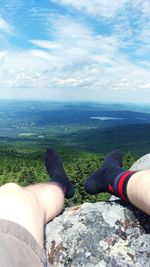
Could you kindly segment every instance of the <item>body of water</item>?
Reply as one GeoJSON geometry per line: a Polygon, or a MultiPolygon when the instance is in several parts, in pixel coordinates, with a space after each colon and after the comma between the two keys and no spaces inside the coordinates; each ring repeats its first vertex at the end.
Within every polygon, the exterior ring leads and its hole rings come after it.
{"type": "Polygon", "coordinates": [[[94,119],[103,121],[108,120],[122,120],[123,118],[109,117],[90,117],[90,119],[94,119]]]}

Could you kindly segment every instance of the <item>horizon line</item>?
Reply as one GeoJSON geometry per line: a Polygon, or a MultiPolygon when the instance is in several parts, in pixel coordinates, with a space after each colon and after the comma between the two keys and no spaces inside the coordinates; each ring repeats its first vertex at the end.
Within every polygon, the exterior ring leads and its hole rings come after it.
{"type": "Polygon", "coordinates": [[[132,102],[124,101],[126,102],[116,101],[117,102],[112,101],[100,100],[101,101],[95,100],[65,100],[51,99],[47,99],[41,98],[43,99],[37,98],[3,98],[1,99],[0,100],[1,101],[21,101],[28,102],[32,101],[37,102],[46,102],[63,103],[86,103],[103,104],[115,104],[126,105],[124,104],[132,105],[130,104],[135,105],[149,105],[150,103],[150,102],[132,102]]]}

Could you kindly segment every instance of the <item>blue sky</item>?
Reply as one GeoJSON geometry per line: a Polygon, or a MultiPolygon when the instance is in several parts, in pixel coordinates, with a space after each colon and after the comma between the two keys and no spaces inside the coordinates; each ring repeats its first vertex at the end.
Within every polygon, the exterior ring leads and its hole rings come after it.
{"type": "Polygon", "coordinates": [[[53,0],[0,0],[0,98],[25,98],[61,100],[82,100],[124,102],[150,102],[150,0],[53,0]]]}

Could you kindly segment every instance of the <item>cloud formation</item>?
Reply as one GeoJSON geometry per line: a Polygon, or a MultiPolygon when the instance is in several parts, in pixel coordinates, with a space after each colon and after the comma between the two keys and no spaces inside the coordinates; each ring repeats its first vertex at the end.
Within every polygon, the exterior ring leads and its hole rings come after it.
{"type": "MultiPolygon", "coordinates": [[[[149,42],[150,32],[149,30],[150,22],[148,18],[149,6],[149,1],[133,0],[134,1],[124,0],[111,1],[95,0],[91,1],[87,0],[80,1],[72,0],[57,0],[48,2],[57,3],[55,10],[46,8],[41,10],[33,7],[30,13],[34,22],[38,19],[44,29],[44,33],[39,34],[40,38],[35,38],[34,31],[31,38],[26,39],[27,47],[17,47],[12,46],[11,49],[0,49],[0,94],[4,97],[10,96],[59,99],[105,100],[128,101],[148,101],[148,94],[150,97],[149,60],[150,51],[149,42]],[[59,8],[59,4],[66,7],[65,13],[59,8]],[[82,14],[80,16],[79,10],[82,14]]],[[[0,28],[7,33],[11,33],[11,25],[6,22],[7,20],[0,21],[0,28]]],[[[20,36],[17,36],[20,42],[20,36]]]]}
{"type": "Polygon", "coordinates": [[[53,2],[72,7],[83,12],[93,16],[98,16],[101,18],[110,18],[116,16],[116,15],[121,9],[130,8],[134,8],[143,13],[149,16],[150,12],[150,4],[149,0],[143,0],[145,1],[139,0],[115,0],[117,1],[109,0],[110,1],[102,0],[84,0],[80,1],[76,0],[53,0],[53,2]]]}
{"type": "Polygon", "coordinates": [[[0,32],[5,33],[9,33],[7,34],[13,33],[13,27],[9,24],[11,23],[9,23],[1,17],[0,18],[0,32]]]}

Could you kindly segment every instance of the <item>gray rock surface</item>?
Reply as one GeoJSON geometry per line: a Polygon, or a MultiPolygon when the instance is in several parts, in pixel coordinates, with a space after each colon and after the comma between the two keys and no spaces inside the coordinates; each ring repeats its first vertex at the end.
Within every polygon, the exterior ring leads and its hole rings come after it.
{"type": "Polygon", "coordinates": [[[145,155],[135,162],[131,168],[131,170],[139,170],[150,169],[150,153],[145,155]]]}
{"type": "MultiPolygon", "coordinates": [[[[86,203],[80,206],[74,207],[67,209],[60,215],[50,222],[46,227],[46,240],[45,245],[50,266],[65,267],[79,267],[83,266],[88,267],[128,267],[132,266],[139,267],[150,267],[150,217],[130,205],[128,206],[119,200],[111,200],[107,202],[91,203],[86,203]]],[[[139,161],[142,166],[134,164],[134,169],[141,169],[147,159],[150,167],[150,153],[147,158],[145,155],[144,161],[139,161]]]]}

